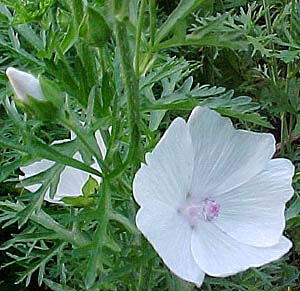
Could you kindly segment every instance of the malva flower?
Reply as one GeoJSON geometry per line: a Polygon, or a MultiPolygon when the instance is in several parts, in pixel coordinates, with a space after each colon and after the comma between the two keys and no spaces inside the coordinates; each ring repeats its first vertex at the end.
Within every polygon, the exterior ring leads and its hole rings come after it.
{"type": "MultiPolygon", "coordinates": [[[[47,190],[44,199],[45,200],[51,203],[64,204],[63,198],[72,198],[82,196],[82,189],[85,184],[91,175],[99,184],[100,180],[100,177],[93,175],[79,169],[73,168],[69,166],[65,166],[60,175],[59,181],[57,187],[56,192],[53,198],[50,197],[50,189],[47,190]]],[[[18,176],[21,181],[39,174],[44,171],[48,170],[55,165],[55,162],[44,159],[41,160],[20,168],[24,175],[25,176],[18,176]]],[[[95,131],[95,137],[100,151],[103,157],[105,156],[106,152],[106,148],[103,140],[99,130],[95,131]]],[[[24,187],[31,192],[35,192],[41,187],[41,183],[31,185],[24,187]]],[[[67,139],[53,142],[53,144],[61,144],[67,142],[74,139],[75,135],[71,131],[71,139],[67,139]]],[[[76,152],[73,157],[73,158],[82,162],[82,158],[79,152],[76,152]]],[[[99,171],[101,170],[96,162],[91,167],[99,171]]]]}
{"type": "Polygon", "coordinates": [[[158,253],[169,269],[179,277],[200,286],[206,274],[218,277],[225,277],[245,270],[251,267],[257,267],[278,259],[291,249],[292,243],[282,235],[285,225],[284,211],[286,202],[293,196],[293,189],[291,185],[294,167],[290,161],[282,158],[272,159],[275,149],[275,141],[273,135],[266,133],[259,133],[243,130],[236,130],[230,120],[205,107],[195,107],[187,123],[183,118],[176,118],[152,152],[146,154],[146,164],[142,164],[134,179],[133,185],[134,197],[140,207],[136,217],[137,226],[158,253]]]}
{"type": "Polygon", "coordinates": [[[29,102],[28,98],[29,96],[39,101],[46,101],[46,100],[42,92],[41,86],[40,85],[39,80],[32,75],[28,73],[19,70],[12,67],[8,67],[6,71],[6,74],[8,78],[16,96],[19,101],[26,104],[29,102]]]}

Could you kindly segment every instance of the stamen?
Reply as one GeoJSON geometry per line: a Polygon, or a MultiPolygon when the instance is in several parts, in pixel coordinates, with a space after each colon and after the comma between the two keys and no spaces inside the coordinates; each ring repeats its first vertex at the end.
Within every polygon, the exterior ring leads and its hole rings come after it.
{"type": "Polygon", "coordinates": [[[205,220],[210,221],[217,217],[219,212],[220,206],[220,205],[213,200],[206,198],[203,202],[203,211],[202,209],[203,215],[205,220]]]}
{"type": "Polygon", "coordinates": [[[199,221],[200,220],[211,221],[217,217],[220,209],[220,205],[214,200],[210,198],[206,198],[202,200],[196,199],[191,196],[189,196],[188,198],[187,196],[186,204],[178,210],[178,214],[179,213],[185,216],[191,226],[192,227],[196,226],[199,221]]]}

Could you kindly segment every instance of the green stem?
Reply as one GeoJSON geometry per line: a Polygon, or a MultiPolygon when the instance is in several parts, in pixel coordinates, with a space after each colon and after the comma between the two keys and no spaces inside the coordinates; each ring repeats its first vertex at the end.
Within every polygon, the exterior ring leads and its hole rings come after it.
{"type": "MultiPolygon", "coordinates": [[[[290,134],[291,131],[289,130],[287,122],[287,117],[285,112],[283,111],[281,114],[281,138],[280,143],[281,141],[280,154],[283,155],[284,155],[285,150],[290,146],[291,139],[290,134]]],[[[290,77],[291,63],[288,63],[287,66],[286,81],[285,86],[285,90],[286,96],[288,96],[290,83],[290,77]]],[[[289,123],[290,128],[293,128],[292,116],[294,115],[290,114],[290,118],[289,123]]]]}
{"type": "MultiPolygon", "coordinates": [[[[289,116],[289,120],[287,123],[287,117],[285,117],[286,130],[286,134],[284,137],[284,133],[281,137],[281,143],[282,145],[286,145],[287,150],[291,151],[292,139],[292,133],[296,122],[295,117],[292,113],[289,116]]],[[[286,96],[289,96],[290,86],[290,81],[294,76],[294,67],[293,69],[294,62],[290,62],[287,64],[285,90],[286,96]]],[[[288,33],[292,34],[295,28],[293,24],[293,23],[292,19],[296,17],[294,15],[296,7],[295,6],[295,0],[291,0],[290,13],[291,17],[290,15],[291,26],[288,33]]],[[[288,50],[291,51],[291,49],[289,46],[288,50]]],[[[284,152],[280,149],[282,155],[283,153],[284,152]]],[[[281,124],[282,128],[283,128],[284,124],[281,124]]],[[[296,72],[298,71],[297,69],[296,72]]]]}
{"type": "Polygon", "coordinates": [[[221,9],[222,13],[225,13],[225,9],[224,5],[223,0],[219,0],[219,2],[221,9]]]}
{"type": "MultiPolygon", "coordinates": [[[[274,43],[271,43],[272,54],[271,61],[271,67],[272,79],[275,85],[277,83],[278,77],[278,73],[277,64],[275,56],[275,48],[274,43]]],[[[271,19],[268,0],[263,0],[263,3],[265,15],[266,25],[268,34],[271,35],[273,32],[272,24],[271,19]]]]}
{"type": "Polygon", "coordinates": [[[140,8],[139,13],[137,27],[135,45],[135,51],[134,66],[134,70],[136,74],[136,76],[139,76],[140,57],[140,48],[142,31],[144,16],[145,8],[146,4],[146,0],[141,0],[140,8]]]}
{"type": "Polygon", "coordinates": [[[145,271],[145,266],[143,265],[141,265],[139,269],[138,283],[136,291],[137,290],[143,290],[144,283],[145,271]]]}
{"type": "Polygon", "coordinates": [[[110,191],[107,186],[107,180],[105,179],[102,183],[102,193],[99,204],[97,209],[98,217],[97,216],[98,225],[93,241],[95,246],[94,250],[89,259],[88,263],[86,276],[85,280],[85,284],[88,290],[94,285],[99,269],[101,273],[103,270],[103,266],[101,260],[102,252],[105,241],[106,231],[107,231],[107,227],[109,220],[109,214],[111,207],[111,202],[110,191]]]}
{"type": "Polygon", "coordinates": [[[150,49],[152,52],[152,49],[155,43],[155,35],[156,29],[155,25],[156,19],[156,5],[155,0],[151,0],[149,1],[149,5],[150,23],[150,49]]]}
{"type": "Polygon", "coordinates": [[[139,112],[139,97],[138,88],[139,90],[138,80],[135,74],[132,63],[132,57],[130,57],[130,48],[128,40],[127,27],[128,18],[125,12],[124,4],[119,12],[117,3],[119,1],[114,0],[113,3],[113,7],[115,16],[114,23],[114,31],[120,59],[120,64],[121,72],[124,88],[125,95],[127,100],[128,124],[130,136],[130,144],[127,155],[124,162],[122,167],[120,167],[114,171],[108,177],[113,178],[119,175],[125,170],[132,160],[132,159],[137,153],[140,139],[139,126],[140,115],[139,112]]]}
{"type": "Polygon", "coordinates": [[[121,124],[120,111],[120,99],[118,95],[117,97],[117,92],[114,96],[113,100],[112,117],[112,128],[109,141],[106,157],[108,160],[112,160],[113,158],[113,154],[116,142],[117,137],[120,131],[121,124]]]}
{"type": "MultiPolygon", "coordinates": [[[[148,290],[149,288],[149,284],[150,274],[152,273],[152,269],[153,259],[148,259],[146,263],[143,262],[140,264],[138,277],[137,288],[136,290],[138,291],[143,290],[148,290]]],[[[140,236],[141,237],[140,241],[140,245],[141,249],[146,251],[148,247],[148,243],[145,239],[140,236]]]]}
{"type": "Polygon", "coordinates": [[[149,23],[150,29],[150,34],[149,47],[146,54],[143,58],[143,63],[139,66],[141,67],[140,71],[140,75],[144,76],[149,68],[154,62],[156,59],[157,55],[156,53],[153,57],[152,55],[154,50],[155,42],[155,37],[156,29],[155,25],[156,21],[156,13],[155,0],[150,0],[149,3],[149,11],[150,25],[149,23]]]}
{"type": "Polygon", "coordinates": [[[116,212],[110,212],[109,217],[110,220],[113,220],[120,223],[122,225],[130,232],[133,234],[137,235],[141,235],[140,234],[138,230],[134,224],[126,217],[116,212]]]}
{"type": "MultiPolygon", "coordinates": [[[[271,68],[272,80],[275,86],[277,85],[278,77],[278,73],[277,64],[275,56],[275,48],[274,43],[271,43],[272,54],[270,68],[271,68]]],[[[280,116],[281,122],[281,144],[280,153],[284,155],[285,148],[285,144],[286,126],[287,128],[286,121],[286,116],[285,112],[281,112],[280,116]]],[[[269,5],[268,0],[263,0],[263,4],[267,29],[268,34],[270,35],[274,32],[273,31],[270,12],[269,9],[269,5]]]]}
{"type": "Polygon", "coordinates": [[[145,76],[147,72],[151,69],[151,67],[156,60],[159,55],[160,54],[156,53],[152,54],[153,48],[155,47],[152,47],[152,50],[147,52],[147,54],[144,59],[141,67],[140,74],[141,76],[145,76]]]}

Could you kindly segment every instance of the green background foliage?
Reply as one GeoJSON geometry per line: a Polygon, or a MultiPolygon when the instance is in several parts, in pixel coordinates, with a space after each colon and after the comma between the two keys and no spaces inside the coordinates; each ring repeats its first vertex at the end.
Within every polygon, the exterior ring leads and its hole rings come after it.
{"type": "Polygon", "coordinates": [[[152,290],[197,290],[194,286],[181,281],[169,272],[153,249],[135,227],[134,219],[137,208],[132,196],[132,180],[146,152],[150,152],[175,116],[187,117],[191,109],[198,105],[204,105],[232,118],[237,127],[257,131],[274,133],[277,141],[277,156],[286,157],[292,160],[297,168],[294,180],[295,193],[286,210],[286,234],[294,243],[293,249],[277,262],[227,278],[206,278],[201,290],[209,291],[232,290],[251,291],[266,290],[275,291],[300,291],[300,219],[299,176],[300,100],[299,96],[300,74],[300,2],[296,0],[264,0],[260,1],[234,0],[192,0],[172,1],[138,0],[84,1],[80,0],[6,1],[0,2],[0,153],[1,211],[0,222],[3,228],[0,247],[2,264],[0,290],[53,290],[57,291],[102,290],[129,290],[133,291],[152,290]],[[49,120],[14,105],[5,71],[10,65],[39,76],[46,98],[56,107],[57,113],[49,120]],[[103,176],[100,189],[87,184],[89,195],[82,201],[69,201],[73,206],[59,206],[43,202],[48,186],[53,196],[64,164],[103,176]],[[56,162],[54,168],[19,183],[20,167],[43,158],[56,162]],[[99,154],[93,134],[99,128],[108,150],[105,159],[99,154]],[[55,140],[69,138],[70,129],[76,133],[77,139],[62,145],[50,145],[55,140]],[[39,181],[44,185],[33,194],[22,188],[39,181]],[[89,166],[94,155],[103,170],[101,175],[89,166]],[[72,159],[72,155],[79,150],[84,158],[84,164],[72,159]],[[22,287],[16,287],[11,282],[17,282],[22,287]]]}

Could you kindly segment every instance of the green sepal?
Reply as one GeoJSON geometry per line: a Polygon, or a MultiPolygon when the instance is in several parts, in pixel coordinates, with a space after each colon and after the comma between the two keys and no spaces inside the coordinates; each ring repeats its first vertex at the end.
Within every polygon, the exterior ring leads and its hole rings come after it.
{"type": "Polygon", "coordinates": [[[87,197],[97,192],[99,185],[97,181],[92,177],[90,175],[87,181],[84,185],[82,189],[83,196],[87,197]]]}
{"type": "Polygon", "coordinates": [[[21,101],[17,98],[15,98],[15,100],[16,104],[26,112],[38,119],[40,120],[47,121],[51,121],[55,120],[58,116],[58,111],[57,109],[51,102],[38,100],[30,96],[25,97],[27,98],[26,103],[21,101]]]}
{"type": "Polygon", "coordinates": [[[44,96],[47,101],[53,104],[53,106],[57,108],[57,109],[61,109],[63,107],[64,101],[64,95],[56,83],[47,79],[42,76],[39,76],[39,82],[44,96]]]}
{"type": "Polygon", "coordinates": [[[57,85],[53,82],[39,75],[39,83],[45,100],[39,100],[29,95],[26,96],[26,101],[22,101],[18,98],[15,99],[16,104],[26,112],[27,112],[35,117],[40,120],[47,121],[52,121],[56,119],[60,114],[64,104],[64,96],[57,85]]]}
{"type": "Polygon", "coordinates": [[[95,204],[95,198],[91,197],[79,196],[75,197],[64,197],[61,201],[65,203],[70,206],[77,207],[87,207],[91,206],[95,204]]]}
{"type": "Polygon", "coordinates": [[[89,176],[89,178],[82,188],[82,196],[72,197],[65,197],[61,200],[65,203],[71,206],[78,207],[86,207],[90,206],[94,204],[96,199],[92,195],[96,193],[99,187],[98,183],[93,177],[89,176]]]}

